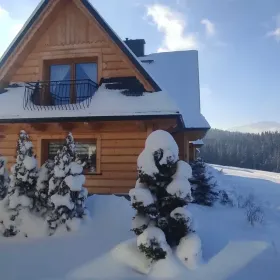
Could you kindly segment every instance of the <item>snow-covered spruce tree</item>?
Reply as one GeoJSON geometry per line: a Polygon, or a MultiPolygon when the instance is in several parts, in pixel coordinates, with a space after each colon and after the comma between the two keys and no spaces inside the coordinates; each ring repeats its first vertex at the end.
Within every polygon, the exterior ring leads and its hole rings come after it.
{"type": "Polygon", "coordinates": [[[190,180],[190,181],[192,185],[192,190],[193,202],[197,204],[208,206],[212,206],[218,196],[218,193],[214,191],[215,184],[212,179],[214,178],[210,176],[207,173],[206,166],[204,162],[201,158],[198,158],[193,162],[191,164],[193,172],[193,176],[190,180]]]}
{"type": "Polygon", "coordinates": [[[145,144],[145,148],[138,158],[138,178],[135,188],[130,191],[131,204],[137,213],[133,220],[132,230],[138,236],[137,241],[138,248],[152,261],[156,261],[160,259],[164,259],[169,252],[170,247],[176,247],[182,238],[193,232],[192,227],[192,219],[185,207],[191,200],[191,188],[188,180],[192,175],[192,170],[188,163],[178,160],[179,149],[173,137],[167,132],[159,130],[152,133],[147,139],[145,144]]]}
{"type": "Polygon", "coordinates": [[[52,209],[47,219],[52,235],[58,226],[64,224],[67,230],[71,230],[69,225],[72,219],[77,218],[82,218],[85,213],[85,201],[87,197],[87,190],[82,186],[85,182],[85,177],[83,174],[83,167],[79,162],[75,149],[75,143],[72,135],[70,132],[66,139],[66,142],[62,149],[58,151],[54,161],[54,168],[53,175],[49,182],[49,193],[52,209]]]}
{"type": "Polygon", "coordinates": [[[6,159],[2,156],[0,154],[0,200],[4,199],[6,197],[8,189],[9,183],[9,177],[8,172],[6,168],[6,159]]]}
{"type": "Polygon", "coordinates": [[[37,183],[36,190],[36,211],[43,215],[49,210],[51,206],[48,194],[49,190],[49,181],[53,174],[54,163],[55,162],[51,160],[47,160],[42,166],[39,170],[37,183]]]}
{"type": "Polygon", "coordinates": [[[10,221],[2,221],[5,229],[3,234],[8,237],[9,236],[13,236],[17,234],[18,230],[16,227],[16,219],[19,218],[21,211],[25,209],[30,210],[34,209],[36,198],[35,194],[36,192],[36,186],[38,174],[37,161],[34,155],[33,150],[33,145],[29,138],[28,134],[22,130],[19,135],[16,153],[17,151],[16,163],[11,169],[10,181],[9,185],[6,208],[10,215],[10,221]]]}

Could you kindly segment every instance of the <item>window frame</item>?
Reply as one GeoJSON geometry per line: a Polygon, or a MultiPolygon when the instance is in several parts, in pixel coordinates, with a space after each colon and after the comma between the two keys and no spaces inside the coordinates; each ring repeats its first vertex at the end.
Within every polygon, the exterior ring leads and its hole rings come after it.
{"type": "MultiPolygon", "coordinates": [[[[76,66],[77,64],[86,63],[95,63],[97,66],[97,79],[96,83],[98,84],[99,80],[100,80],[99,61],[98,57],[82,57],[80,58],[66,58],[56,59],[44,60],[44,64],[43,69],[44,67],[43,76],[43,80],[47,81],[51,81],[51,66],[60,65],[69,65],[70,67],[70,80],[71,80],[75,81],[76,73],[76,66]]],[[[70,94],[70,103],[75,105],[76,101],[76,94],[74,85],[71,85],[70,94]]]]}
{"type": "MultiPolygon", "coordinates": [[[[37,157],[38,161],[41,167],[48,158],[48,148],[47,146],[49,142],[59,141],[64,142],[67,135],[53,135],[49,136],[45,135],[47,136],[38,137],[37,140],[37,157]]],[[[90,176],[101,175],[101,139],[100,135],[96,135],[92,134],[93,135],[73,135],[76,142],[92,142],[96,143],[96,172],[94,173],[85,173],[85,175],[90,176]]]]}

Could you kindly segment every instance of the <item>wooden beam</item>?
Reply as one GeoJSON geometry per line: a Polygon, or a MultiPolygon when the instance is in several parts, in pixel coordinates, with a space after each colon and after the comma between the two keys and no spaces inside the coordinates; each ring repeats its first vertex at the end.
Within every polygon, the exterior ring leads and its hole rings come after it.
{"type": "Polygon", "coordinates": [[[139,129],[141,131],[146,131],[147,129],[147,124],[143,121],[137,121],[135,122],[137,129],[139,129]]]}
{"type": "Polygon", "coordinates": [[[37,140],[36,151],[36,155],[38,164],[40,167],[43,163],[42,162],[42,140],[43,139],[39,138],[37,140]]]}
{"type": "Polygon", "coordinates": [[[91,122],[87,123],[91,130],[96,131],[100,131],[104,125],[104,123],[102,122],[91,122]]]}
{"type": "Polygon", "coordinates": [[[43,132],[41,131],[46,131],[48,126],[46,125],[48,124],[40,123],[30,123],[30,127],[35,130],[39,131],[43,132]]]}
{"type": "Polygon", "coordinates": [[[147,122],[147,137],[153,132],[154,128],[154,124],[151,122],[147,122]]]}
{"type": "Polygon", "coordinates": [[[62,122],[57,124],[63,129],[63,131],[71,132],[75,126],[75,125],[74,123],[62,122]]]}
{"type": "Polygon", "coordinates": [[[188,162],[189,162],[190,158],[189,143],[188,134],[186,133],[184,133],[184,160],[188,162]]]}

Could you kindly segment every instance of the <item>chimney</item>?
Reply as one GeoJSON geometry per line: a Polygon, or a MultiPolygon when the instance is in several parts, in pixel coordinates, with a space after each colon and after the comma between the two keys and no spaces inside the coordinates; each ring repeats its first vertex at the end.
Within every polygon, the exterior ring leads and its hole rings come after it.
{"type": "Polygon", "coordinates": [[[145,54],[145,45],[146,43],[144,39],[130,39],[126,38],[125,43],[137,57],[143,57],[145,54]]]}

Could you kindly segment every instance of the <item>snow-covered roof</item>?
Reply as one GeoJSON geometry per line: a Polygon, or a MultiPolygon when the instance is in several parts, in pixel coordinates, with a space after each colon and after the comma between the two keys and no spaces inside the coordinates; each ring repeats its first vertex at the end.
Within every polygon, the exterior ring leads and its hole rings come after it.
{"type": "Polygon", "coordinates": [[[200,90],[199,81],[198,58],[198,51],[188,51],[168,52],[152,54],[141,58],[142,63],[146,69],[159,84],[161,88],[168,92],[170,96],[177,104],[184,121],[186,128],[210,128],[209,124],[205,118],[201,113],[200,108],[200,90]]]}
{"type": "Polygon", "coordinates": [[[32,119],[55,118],[92,117],[123,116],[168,115],[179,115],[179,111],[177,106],[166,92],[161,91],[150,93],[145,93],[141,96],[127,96],[123,94],[121,90],[110,90],[106,88],[105,84],[101,85],[95,93],[88,108],[71,110],[62,109],[54,110],[45,110],[38,106],[38,109],[32,110],[24,109],[23,104],[25,88],[22,83],[22,87],[12,88],[8,88],[7,92],[0,94],[0,120],[32,119]]]}

